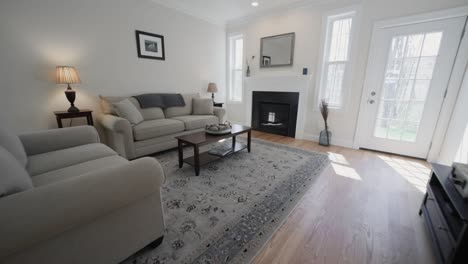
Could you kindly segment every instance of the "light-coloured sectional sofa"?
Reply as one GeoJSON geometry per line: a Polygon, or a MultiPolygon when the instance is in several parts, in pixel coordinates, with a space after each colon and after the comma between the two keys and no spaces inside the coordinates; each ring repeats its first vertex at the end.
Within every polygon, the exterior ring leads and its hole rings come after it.
{"type": "Polygon", "coordinates": [[[199,94],[182,94],[186,105],[182,107],[172,107],[164,109],[158,107],[142,109],[136,99],[132,97],[101,97],[101,106],[103,114],[98,120],[103,127],[107,138],[107,144],[122,156],[131,159],[151,154],[176,147],[178,142],[174,137],[198,131],[203,131],[206,125],[218,124],[224,121],[225,112],[224,108],[214,107],[214,115],[192,115],[193,111],[192,102],[193,98],[199,98],[199,94]],[[128,98],[134,104],[143,116],[144,121],[135,125],[131,125],[129,121],[119,116],[118,117],[111,104],[128,98]]]}
{"type": "Polygon", "coordinates": [[[129,161],[117,155],[115,151],[100,143],[98,134],[94,127],[87,126],[57,129],[24,134],[19,136],[0,130],[0,168],[2,175],[0,193],[0,263],[16,264],[29,263],[66,264],[79,263],[117,263],[150,244],[154,246],[161,241],[164,233],[164,225],[160,194],[160,187],[164,181],[164,173],[159,163],[153,158],[145,158],[129,161]]]}

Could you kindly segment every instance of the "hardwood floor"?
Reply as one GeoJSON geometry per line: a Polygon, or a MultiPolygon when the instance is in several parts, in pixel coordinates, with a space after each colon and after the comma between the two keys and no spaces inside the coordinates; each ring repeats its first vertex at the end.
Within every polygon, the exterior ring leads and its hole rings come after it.
{"type": "Polygon", "coordinates": [[[332,163],[316,181],[283,225],[270,240],[252,263],[258,264],[283,263],[421,263],[430,264],[435,263],[428,234],[425,229],[423,219],[417,214],[422,200],[425,185],[429,176],[430,165],[423,161],[370,151],[349,149],[341,147],[323,147],[314,142],[285,137],[254,131],[253,137],[314,151],[328,153],[332,163]]]}

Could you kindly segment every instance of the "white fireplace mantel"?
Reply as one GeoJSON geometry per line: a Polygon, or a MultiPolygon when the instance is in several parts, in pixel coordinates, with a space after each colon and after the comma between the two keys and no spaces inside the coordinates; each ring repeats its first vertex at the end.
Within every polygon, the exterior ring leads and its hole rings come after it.
{"type": "Polygon", "coordinates": [[[304,139],[304,134],[306,115],[306,107],[311,76],[306,75],[306,76],[292,76],[259,76],[249,77],[245,79],[246,104],[245,119],[247,124],[251,124],[252,110],[252,91],[259,91],[282,92],[299,92],[299,99],[297,120],[296,127],[296,133],[295,137],[299,139],[304,139]]]}

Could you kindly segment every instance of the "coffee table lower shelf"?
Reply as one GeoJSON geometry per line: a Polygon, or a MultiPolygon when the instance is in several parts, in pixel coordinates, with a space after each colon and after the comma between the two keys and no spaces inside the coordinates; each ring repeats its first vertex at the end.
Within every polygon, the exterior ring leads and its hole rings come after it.
{"type": "MultiPolygon", "coordinates": [[[[215,155],[208,153],[208,151],[200,153],[199,158],[200,166],[204,165],[213,161],[218,160],[231,155],[242,150],[247,149],[247,145],[246,144],[236,143],[234,149],[226,155],[222,156],[215,155]]],[[[190,156],[192,157],[184,158],[183,162],[193,166],[195,166],[195,160],[194,156],[190,156]]]]}

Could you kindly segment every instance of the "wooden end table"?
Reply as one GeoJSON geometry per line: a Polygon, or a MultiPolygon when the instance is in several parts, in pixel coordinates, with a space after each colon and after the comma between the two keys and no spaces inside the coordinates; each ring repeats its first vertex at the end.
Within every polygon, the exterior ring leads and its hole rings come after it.
{"type": "Polygon", "coordinates": [[[193,166],[195,170],[195,175],[199,176],[201,166],[213,161],[223,158],[245,149],[250,153],[251,151],[251,128],[246,126],[238,125],[233,124],[232,127],[231,133],[222,135],[210,135],[203,131],[177,137],[178,144],[179,168],[182,168],[184,162],[193,166]],[[226,139],[227,138],[232,138],[232,151],[224,156],[213,155],[207,152],[200,153],[199,148],[204,145],[216,142],[222,139],[226,139]],[[186,145],[193,146],[194,152],[194,156],[183,159],[183,147],[186,145]],[[247,133],[247,145],[240,144],[236,142],[236,136],[247,133]]]}
{"type": "Polygon", "coordinates": [[[83,109],[78,112],[57,111],[53,111],[56,117],[57,123],[59,128],[63,128],[62,118],[63,119],[68,119],[75,118],[86,117],[88,125],[92,126],[94,125],[93,121],[92,112],[94,111],[87,109],[83,109]]]}

